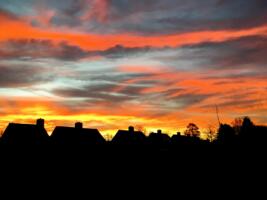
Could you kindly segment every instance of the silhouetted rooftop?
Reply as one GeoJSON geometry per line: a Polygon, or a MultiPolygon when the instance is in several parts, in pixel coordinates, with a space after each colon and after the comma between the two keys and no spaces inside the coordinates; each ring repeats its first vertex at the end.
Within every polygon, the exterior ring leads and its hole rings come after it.
{"type": "Polygon", "coordinates": [[[54,130],[51,136],[52,140],[55,142],[59,144],[92,144],[90,145],[97,144],[101,144],[105,143],[105,139],[103,137],[97,129],[93,129],[83,128],[81,123],[76,123],[75,127],[69,127],[57,126],[54,130]]]}
{"type": "Polygon", "coordinates": [[[40,123],[40,120],[37,120],[37,124],[36,125],[32,124],[24,124],[10,123],[7,127],[2,136],[1,141],[5,144],[41,144],[48,141],[49,136],[48,135],[43,125],[43,122],[40,123]]]}
{"type": "Polygon", "coordinates": [[[160,130],[158,130],[157,133],[151,133],[148,138],[149,142],[149,144],[156,145],[165,145],[169,144],[170,140],[170,136],[166,134],[162,133],[162,131],[160,130]]]}
{"type": "Polygon", "coordinates": [[[147,138],[146,137],[143,132],[139,131],[135,131],[133,127],[130,126],[128,130],[119,130],[115,136],[114,137],[112,141],[112,143],[117,144],[123,144],[121,145],[130,144],[143,144],[145,143],[147,138]]]}

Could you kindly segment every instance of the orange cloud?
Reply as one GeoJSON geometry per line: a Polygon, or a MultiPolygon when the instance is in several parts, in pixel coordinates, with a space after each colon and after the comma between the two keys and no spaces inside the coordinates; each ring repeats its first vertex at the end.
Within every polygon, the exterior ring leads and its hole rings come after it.
{"type": "Polygon", "coordinates": [[[104,50],[113,47],[118,44],[128,47],[142,47],[146,46],[157,47],[163,47],[167,46],[172,47],[179,47],[179,46],[196,44],[207,41],[219,42],[240,37],[256,35],[266,35],[267,29],[267,25],[243,30],[215,31],[204,31],[171,35],[149,36],[145,36],[129,34],[102,35],[98,34],[82,33],[76,33],[71,30],[60,30],[52,27],[50,28],[44,29],[32,26],[27,22],[16,19],[11,19],[5,16],[0,16],[0,29],[2,30],[0,33],[0,41],[3,41],[11,39],[25,39],[29,38],[36,39],[44,39],[51,40],[58,43],[64,40],[65,41],[72,45],[77,45],[86,50],[104,50]]]}

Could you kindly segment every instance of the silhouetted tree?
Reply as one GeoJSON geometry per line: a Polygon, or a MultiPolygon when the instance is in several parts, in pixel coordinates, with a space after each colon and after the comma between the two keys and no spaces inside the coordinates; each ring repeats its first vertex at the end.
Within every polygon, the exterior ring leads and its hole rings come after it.
{"type": "Polygon", "coordinates": [[[246,116],[245,118],[244,116],[243,123],[248,123],[250,125],[254,126],[254,124],[250,118],[251,117],[246,116]]]}
{"type": "Polygon", "coordinates": [[[251,136],[249,135],[255,131],[253,131],[254,125],[254,124],[250,118],[248,117],[244,117],[242,125],[240,131],[240,136],[243,138],[247,138],[251,136]]]}
{"type": "Polygon", "coordinates": [[[235,132],[237,135],[240,134],[242,125],[243,123],[243,118],[238,118],[234,119],[234,120],[231,124],[235,131],[235,132]]]}
{"type": "Polygon", "coordinates": [[[187,128],[184,133],[186,136],[195,137],[199,137],[200,135],[199,127],[195,124],[194,123],[190,123],[187,127],[187,128]]]}
{"type": "Polygon", "coordinates": [[[248,117],[244,117],[242,125],[243,130],[244,129],[249,129],[253,127],[254,125],[254,124],[250,118],[248,117]]]}
{"type": "Polygon", "coordinates": [[[221,143],[222,144],[231,144],[236,142],[236,137],[235,130],[230,125],[226,124],[221,124],[218,132],[217,142],[221,143]]]}
{"type": "Polygon", "coordinates": [[[210,125],[209,125],[207,129],[206,129],[204,133],[206,136],[208,141],[210,141],[210,142],[215,140],[216,138],[216,130],[214,126],[210,125]]]}

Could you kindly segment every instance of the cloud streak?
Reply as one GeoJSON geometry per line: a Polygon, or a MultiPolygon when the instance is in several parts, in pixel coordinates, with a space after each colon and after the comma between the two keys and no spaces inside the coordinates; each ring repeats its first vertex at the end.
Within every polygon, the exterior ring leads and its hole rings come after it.
{"type": "Polygon", "coordinates": [[[27,87],[36,84],[46,82],[51,80],[51,77],[47,76],[44,75],[45,71],[45,69],[41,67],[28,66],[24,65],[20,65],[0,64],[0,75],[1,73],[0,80],[0,88],[6,88],[23,87],[27,87]]]}

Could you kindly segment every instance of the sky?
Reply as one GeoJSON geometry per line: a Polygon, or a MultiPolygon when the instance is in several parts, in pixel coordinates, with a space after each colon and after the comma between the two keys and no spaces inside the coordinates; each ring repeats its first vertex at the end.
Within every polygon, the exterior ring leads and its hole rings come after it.
{"type": "Polygon", "coordinates": [[[82,121],[85,127],[97,128],[105,135],[113,135],[117,129],[126,129],[130,125],[149,132],[161,128],[164,132],[172,134],[182,130],[192,121],[202,129],[218,125],[215,106],[218,105],[221,122],[229,123],[236,117],[249,116],[258,124],[267,125],[267,66],[267,0],[261,0],[139,0],[0,0],[0,132],[4,130],[8,122],[33,123],[38,118],[46,118],[46,127],[50,133],[56,125],[73,126],[76,121],[82,121]]]}

